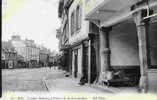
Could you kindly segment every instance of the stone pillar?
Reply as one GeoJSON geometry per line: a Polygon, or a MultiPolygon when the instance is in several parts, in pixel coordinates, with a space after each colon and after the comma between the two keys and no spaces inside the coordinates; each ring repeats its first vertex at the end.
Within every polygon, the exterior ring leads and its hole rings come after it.
{"type": "Polygon", "coordinates": [[[143,10],[141,11],[140,11],[136,13],[133,15],[135,24],[136,24],[137,30],[138,40],[139,54],[140,68],[140,72],[141,76],[140,78],[139,87],[142,93],[143,92],[147,92],[148,88],[148,78],[147,71],[146,71],[150,62],[148,48],[148,28],[149,24],[148,23],[148,19],[147,21],[143,21],[142,18],[143,12],[144,14],[143,10]]]}
{"type": "MultiPolygon", "coordinates": [[[[99,40],[100,46],[99,53],[100,51],[99,55],[100,53],[100,77],[103,77],[105,72],[109,70],[110,64],[110,55],[109,40],[109,33],[111,30],[111,28],[107,28],[101,27],[100,29],[99,38],[100,42],[99,40]]],[[[103,80],[98,80],[101,81],[103,80]]]]}

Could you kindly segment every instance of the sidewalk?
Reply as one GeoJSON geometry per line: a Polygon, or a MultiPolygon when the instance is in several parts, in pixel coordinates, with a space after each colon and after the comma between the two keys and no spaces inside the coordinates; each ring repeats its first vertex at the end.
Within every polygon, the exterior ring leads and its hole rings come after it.
{"type": "Polygon", "coordinates": [[[78,85],[79,81],[78,79],[73,78],[69,77],[65,77],[64,75],[64,71],[59,70],[55,70],[57,71],[54,71],[54,73],[52,73],[46,76],[45,81],[46,84],[49,91],[52,92],[64,92],[68,93],[66,92],[73,93],[87,93],[98,94],[96,93],[101,94],[113,94],[122,93],[126,93],[127,90],[127,93],[137,93],[135,88],[131,87],[128,87],[116,88],[104,86],[92,85],[91,86],[87,85],[88,84],[82,86],[78,85]]]}

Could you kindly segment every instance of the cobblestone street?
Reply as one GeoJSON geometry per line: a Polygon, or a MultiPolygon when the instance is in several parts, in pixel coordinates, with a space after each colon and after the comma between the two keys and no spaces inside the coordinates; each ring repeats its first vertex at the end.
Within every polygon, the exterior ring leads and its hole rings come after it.
{"type": "Polygon", "coordinates": [[[48,73],[49,73],[53,72],[48,68],[35,68],[31,69],[6,69],[2,70],[2,85],[3,89],[2,87],[3,92],[8,91],[47,91],[47,90],[42,80],[44,76],[48,73]]]}

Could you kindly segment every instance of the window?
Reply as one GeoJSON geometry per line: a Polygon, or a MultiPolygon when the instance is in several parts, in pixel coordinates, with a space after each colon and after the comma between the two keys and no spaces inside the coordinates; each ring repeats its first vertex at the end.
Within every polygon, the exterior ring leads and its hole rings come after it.
{"type": "Polygon", "coordinates": [[[67,23],[64,28],[63,34],[64,40],[64,44],[67,40],[69,35],[68,27],[68,23],[67,23]]]}
{"type": "Polygon", "coordinates": [[[75,26],[74,19],[74,11],[71,15],[71,35],[73,35],[75,30],[74,29],[74,24],[75,26]]]}
{"type": "Polygon", "coordinates": [[[71,35],[73,35],[75,31],[79,30],[81,27],[82,11],[80,4],[78,7],[77,5],[76,12],[73,12],[71,15],[71,35]]]}
{"type": "Polygon", "coordinates": [[[77,5],[76,12],[76,31],[80,29],[81,27],[81,18],[82,14],[81,16],[82,13],[80,5],[78,7],[77,5]]]}
{"type": "Polygon", "coordinates": [[[79,16],[79,28],[81,28],[82,16],[82,7],[80,5],[79,13],[80,11],[79,16]]]}
{"type": "Polygon", "coordinates": [[[79,8],[80,10],[79,5],[76,9],[76,30],[80,29],[79,28],[79,15],[80,13],[79,8]]]}

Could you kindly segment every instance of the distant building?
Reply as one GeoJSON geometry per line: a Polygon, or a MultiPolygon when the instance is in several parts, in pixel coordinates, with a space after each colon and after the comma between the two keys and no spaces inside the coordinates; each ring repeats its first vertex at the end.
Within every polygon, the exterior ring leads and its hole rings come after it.
{"type": "MultiPolygon", "coordinates": [[[[20,36],[16,35],[15,35],[13,36],[12,36],[11,40],[7,41],[8,42],[3,42],[2,59],[5,59],[5,63],[6,62],[8,63],[8,56],[10,53],[14,53],[15,50],[17,56],[16,59],[17,63],[18,62],[16,67],[18,68],[22,68],[25,67],[30,68],[39,67],[39,65],[43,66],[47,66],[49,54],[50,52],[51,51],[46,48],[42,46],[42,47],[37,46],[37,44],[35,44],[34,40],[27,39],[23,40],[22,40],[20,36]]],[[[12,59],[12,57],[9,58],[10,59],[12,59]]],[[[10,64],[11,61],[9,61],[10,64]]]]}
{"type": "Polygon", "coordinates": [[[39,58],[40,48],[36,46],[36,45],[33,40],[24,39],[26,40],[24,41],[26,46],[25,50],[26,49],[25,53],[26,51],[26,57],[28,63],[29,61],[28,66],[31,67],[38,67],[39,62],[39,58]]]}
{"type": "Polygon", "coordinates": [[[45,67],[48,66],[48,63],[50,51],[46,48],[44,47],[40,47],[39,59],[40,65],[41,66],[45,67]]]}
{"type": "Polygon", "coordinates": [[[57,65],[55,64],[57,61],[57,57],[56,59],[57,52],[50,52],[48,59],[48,63],[50,67],[51,65],[51,67],[57,65]]]}
{"type": "Polygon", "coordinates": [[[2,63],[2,68],[6,68],[4,69],[11,68],[16,68],[17,66],[17,52],[15,51],[15,47],[14,49],[10,42],[2,42],[2,47],[1,51],[2,57],[1,55],[2,63]]]}
{"type": "Polygon", "coordinates": [[[27,67],[37,67],[39,62],[39,53],[40,49],[38,48],[34,42],[34,40],[30,40],[28,39],[22,40],[20,36],[16,35],[12,36],[12,37],[10,41],[15,48],[15,51],[16,49],[18,55],[21,56],[20,58],[22,57],[24,61],[25,62],[27,67]]]}
{"type": "Polygon", "coordinates": [[[17,55],[17,68],[27,68],[26,63],[23,56],[19,55],[17,55]]]}
{"type": "Polygon", "coordinates": [[[17,54],[23,56],[24,57],[24,61],[27,61],[26,55],[27,57],[26,50],[26,46],[24,42],[21,38],[20,36],[16,35],[12,36],[12,37],[10,41],[13,46],[17,52],[17,54]]]}

